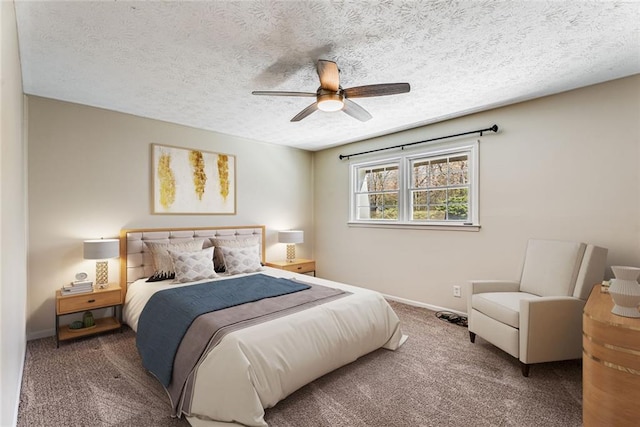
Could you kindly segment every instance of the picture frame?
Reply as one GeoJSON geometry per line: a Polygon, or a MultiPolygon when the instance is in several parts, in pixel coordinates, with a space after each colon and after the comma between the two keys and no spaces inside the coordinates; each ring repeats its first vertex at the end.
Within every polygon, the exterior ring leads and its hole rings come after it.
{"type": "Polygon", "coordinates": [[[232,215],[236,214],[236,159],[234,155],[151,143],[152,214],[185,214],[232,215]]]}

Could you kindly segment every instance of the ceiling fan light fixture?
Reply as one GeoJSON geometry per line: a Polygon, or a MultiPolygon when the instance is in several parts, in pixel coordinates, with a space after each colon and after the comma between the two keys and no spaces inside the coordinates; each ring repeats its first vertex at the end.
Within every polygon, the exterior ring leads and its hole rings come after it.
{"type": "Polygon", "coordinates": [[[344,107],[343,96],[340,94],[323,94],[318,96],[317,105],[318,109],[322,111],[331,112],[339,111],[344,107]]]}
{"type": "Polygon", "coordinates": [[[375,84],[352,87],[344,89],[340,86],[339,70],[336,63],[332,61],[320,59],[317,65],[317,71],[320,82],[320,86],[315,93],[305,92],[275,91],[252,91],[253,95],[290,96],[315,97],[317,101],[308,106],[292,118],[290,122],[298,122],[318,110],[329,112],[341,111],[350,116],[362,122],[372,119],[372,115],[359,105],[350,99],[392,95],[410,92],[410,83],[395,83],[375,84]]]}

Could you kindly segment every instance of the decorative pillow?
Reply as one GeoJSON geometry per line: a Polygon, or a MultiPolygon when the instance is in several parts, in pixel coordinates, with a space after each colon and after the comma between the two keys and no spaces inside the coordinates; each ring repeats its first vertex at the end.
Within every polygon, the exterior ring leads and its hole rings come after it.
{"type": "Polygon", "coordinates": [[[184,252],[169,250],[168,253],[172,260],[175,271],[175,281],[181,283],[192,282],[200,280],[216,278],[219,277],[214,271],[213,262],[213,257],[214,247],[208,248],[194,252],[184,252]]]}
{"type": "Polygon", "coordinates": [[[213,261],[215,270],[217,273],[225,272],[225,263],[221,249],[221,247],[238,248],[250,247],[255,245],[259,245],[259,237],[255,236],[245,237],[237,239],[213,238],[209,239],[215,248],[213,261]]]}
{"type": "Polygon", "coordinates": [[[262,270],[260,255],[260,245],[257,244],[252,246],[242,248],[220,247],[222,254],[223,254],[226,272],[231,275],[243,273],[249,273],[262,270]]]}
{"type": "Polygon", "coordinates": [[[154,266],[154,273],[146,282],[151,282],[160,281],[175,278],[175,273],[172,261],[168,253],[168,250],[187,252],[200,251],[203,245],[203,239],[190,241],[170,243],[152,242],[145,242],[146,245],[150,252],[151,252],[154,266]]]}

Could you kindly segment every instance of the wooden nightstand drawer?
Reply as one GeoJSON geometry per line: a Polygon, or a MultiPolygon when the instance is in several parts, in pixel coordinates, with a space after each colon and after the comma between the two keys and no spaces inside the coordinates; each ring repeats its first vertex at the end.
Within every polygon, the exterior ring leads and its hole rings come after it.
{"type": "Polygon", "coordinates": [[[281,268],[284,270],[300,273],[306,273],[315,271],[315,263],[316,262],[312,261],[310,262],[298,263],[294,263],[290,265],[285,265],[281,268]]]}
{"type": "Polygon", "coordinates": [[[267,262],[266,266],[279,269],[302,274],[307,273],[311,273],[315,276],[316,267],[316,263],[314,260],[306,259],[297,259],[292,262],[283,261],[279,261],[267,262]]]}
{"type": "Polygon", "coordinates": [[[94,292],[90,293],[68,296],[61,296],[57,298],[58,306],[57,314],[61,314],[72,313],[84,310],[89,310],[93,308],[98,308],[111,306],[120,304],[121,298],[120,287],[116,289],[98,290],[94,292]]]}

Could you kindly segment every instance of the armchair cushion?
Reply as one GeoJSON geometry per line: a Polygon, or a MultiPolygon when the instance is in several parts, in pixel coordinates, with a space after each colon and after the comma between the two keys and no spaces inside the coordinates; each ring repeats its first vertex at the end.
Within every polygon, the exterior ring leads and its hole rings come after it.
{"type": "Polygon", "coordinates": [[[472,308],[482,313],[491,318],[515,328],[519,328],[520,320],[520,301],[524,300],[539,299],[540,297],[532,294],[521,292],[489,292],[476,294],[472,296],[472,308]]]}
{"type": "Polygon", "coordinates": [[[497,280],[473,280],[468,282],[468,286],[466,291],[467,299],[467,313],[471,314],[472,308],[472,296],[479,293],[492,292],[515,292],[519,291],[519,281],[497,280]]]}

